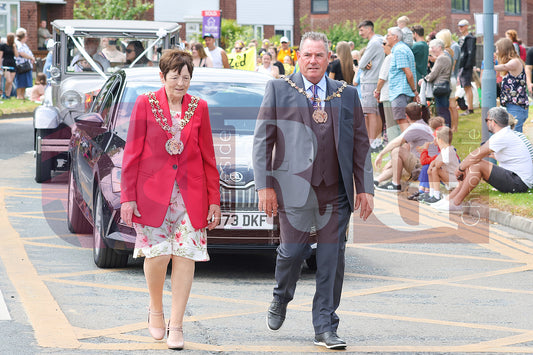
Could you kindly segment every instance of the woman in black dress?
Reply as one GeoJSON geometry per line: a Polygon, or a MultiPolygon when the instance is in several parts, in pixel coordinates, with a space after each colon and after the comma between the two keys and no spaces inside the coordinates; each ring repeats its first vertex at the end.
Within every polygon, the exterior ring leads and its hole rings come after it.
{"type": "Polygon", "coordinates": [[[4,71],[5,83],[4,93],[1,98],[9,98],[11,93],[14,79],[16,74],[15,70],[16,64],[15,58],[18,54],[17,48],[15,44],[15,33],[8,33],[7,38],[7,43],[0,44],[0,62],[4,71]]]}

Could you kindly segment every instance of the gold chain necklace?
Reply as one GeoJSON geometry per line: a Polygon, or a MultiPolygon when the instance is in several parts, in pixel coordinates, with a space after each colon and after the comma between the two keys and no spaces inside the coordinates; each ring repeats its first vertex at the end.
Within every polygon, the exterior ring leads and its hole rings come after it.
{"type": "Polygon", "coordinates": [[[312,115],[313,119],[316,123],[323,123],[327,122],[328,116],[325,110],[320,107],[321,102],[326,102],[331,100],[334,98],[340,98],[342,93],[347,86],[346,82],[342,81],[342,86],[337,89],[337,91],[327,97],[323,100],[317,96],[316,98],[309,94],[302,88],[299,87],[292,81],[286,76],[281,76],[291,87],[295,89],[300,93],[307,97],[311,102],[315,102],[318,104],[315,108],[312,115]]]}
{"type": "MultiPolygon", "coordinates": [[[[166,150],[171,155],[181,154],[184,148],[183,142],[175,136],[177,134],[172,132],[172,128],[169,126],[167,118],[163,114],[163,109],[161,108],[154,92],[149,92],[144,94],[148,96],[148,97],[151,108],[155,118],[162,129],[172,135],[170,139],[168,139],[165,145],[166,150]]],[[[181,131],[191,119],[199,102],[199,98],[191,95],[191,101],[188,106],[188,108],[183,118],[179,120],[178,126],[179,126],[178,131],[181,131]]]]}

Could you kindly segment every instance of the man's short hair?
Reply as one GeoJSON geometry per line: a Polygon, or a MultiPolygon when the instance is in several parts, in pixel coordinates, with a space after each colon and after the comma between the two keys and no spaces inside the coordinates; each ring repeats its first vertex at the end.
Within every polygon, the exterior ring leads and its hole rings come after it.
{"type": "Polygon", "coordinates": [[[453,137],[453,133],[451,129],[447,126],[443,126],[439,128],[438,128],[436,132],[437,138],[441,140],[447,144],[451,144],[453,137]]]}
{"type": "Polygon", "coordinates": [[[505,127],[509,125],[509,115],[506,109],[502,107],[494,107],[488,110],[487,117],[490,119],[494,120],[498,126],[503,127],[505,127]]]}
{"type": "Polygon", "coordinates": [[[424,28],[420,25],[416,25],[411,28],[412,32],[416,34],[421,37],[425,36],[424,35],[424,28]]]}
{"type": "Polygon", "coordinates": [[[421,108],[419,104],[415,102],[412,102],[406,105],[405,112],[407,116],[408,116],[411,121],[417,121],[423,118],[421,112],[422,114],[421,108]]]}
{"type": "Polygon", "coordinates": [[[364,20],[358,24],[358,28],[365,27],[369,27],[373,30],[374,29],[374,25],[372,21],[368,20],[364,20]]]}
{"type": "Polygon", "coordinates": [[[399,42],[403,40],[403,35],[402,31],[399,27],[395,26],[388,29],[387,31],[396,36],[397,36],[399,42]]]}
{"type": "Polygon", "coordinates": [[[329,52],[328,41],[327,37],[324,33],[316,32],[307,32],[302,36],[300,44],[300,49],[303,48],[304,41],[306,40],[321,41],[324,43],[324,47],[326,52],[329,52]]]}

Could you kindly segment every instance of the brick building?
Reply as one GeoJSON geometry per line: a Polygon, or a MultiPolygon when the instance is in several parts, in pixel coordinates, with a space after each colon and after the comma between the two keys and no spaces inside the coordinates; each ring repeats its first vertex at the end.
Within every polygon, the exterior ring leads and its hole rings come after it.
{"type": "MultiPolygon", "coordinates": [[[[483,0],[406,0],[402,1],[388,0],[294,0],[295,16],[295,23],[299,24],[299,18],[307,15],[306,25],[311,29],[327,28],[336,23],[342,23],[349,19],[359,21],[365,19],[375,20],[380,17],[387,18],[393,15],[410,12],[409,17],[413,24],[429,12],[429,20],[434,20],[444,16],[445,18],[438,29],[448,28],[453,32],[457,32],[457,23],[465,17],[471,24],[475,23],[474,14],[483,12],[483,0]]],[[[533,14],[533,0],[494,0],[494,13],[498,15],[498,33],[494,39],[502,37],[507,29],[515,29],[525,45],[533,47],[533,22],[528,22],[528,18],[533,14]]],[[[294,28],[295,38],[299,38],[301,34],[299,26],[294,28]]]]}

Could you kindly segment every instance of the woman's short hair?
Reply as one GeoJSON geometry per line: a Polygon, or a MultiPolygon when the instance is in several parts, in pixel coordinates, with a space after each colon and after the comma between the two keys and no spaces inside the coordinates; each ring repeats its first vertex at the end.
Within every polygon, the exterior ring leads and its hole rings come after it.
{"type": "Polygon", "coordinates": [[[429,44],[429,48],[438,47],[440,47],[442,51],[443,49],[444,51],[445,46],[443,41],[439,39],[432,39],[429,44]]]}
{"type": "Polygon", "coordinates": [[[18,28],[15,33],[16,36],[19,40],[25,37],[27,33],[26,29],[22,28],[18,28]]]}
{"type": "Polygon", "coordinates": [[[176,70],[179,74],[185,65],[188,70],[191,77],[193,73],[193,60],[192,56],[189,52],[179,49],[170,49],[163,52],[159,62],[159,67],[165,78],[169,71],[176,70]]]}
{"type": "Polygon", "coordinates": [[[204,58],[208,57],[208,56],[205,51],[203,45],[200,43],[194,43],[193,46],[193,48],[197,50],[199,57],[203,59],[204,58]]]}

